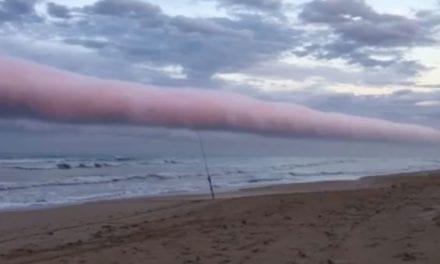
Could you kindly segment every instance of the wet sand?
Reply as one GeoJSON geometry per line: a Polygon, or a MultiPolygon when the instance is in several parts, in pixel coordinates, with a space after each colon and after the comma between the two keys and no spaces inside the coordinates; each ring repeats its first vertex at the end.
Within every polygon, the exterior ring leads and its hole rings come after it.
{"type": "Polygon", "coordinates": [[[357,181],[329,182],[275,186],[224,194],[214,201],[209,200],[207,196],[183,196],[177,197],[131,199],[90,203],[59,208],[0,213],[0,263],[90,263],[94,264],[139,263],[305,263],[321,264],[348,263],[382,264],[405,263],[440,263],[440,172],[424,172],[411,174],[363,178],[357,181]]]}

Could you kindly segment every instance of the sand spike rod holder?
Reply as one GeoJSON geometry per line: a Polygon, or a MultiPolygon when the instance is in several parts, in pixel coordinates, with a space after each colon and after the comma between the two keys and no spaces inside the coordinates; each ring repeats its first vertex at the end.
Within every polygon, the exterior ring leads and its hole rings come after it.
{"type": "Polygon", "coordinates": [[[201,137],[198,131],[196,129],[195,133],[196,132],[198,139],[200,147],[203,160],[204,164],[205,171],[207,176],[207,178],[209,185],[211,197],[214,201],[215,197],[215,193],[213,188],[212,181],[208,166],[206,156],[204,145],[201,137]]]}

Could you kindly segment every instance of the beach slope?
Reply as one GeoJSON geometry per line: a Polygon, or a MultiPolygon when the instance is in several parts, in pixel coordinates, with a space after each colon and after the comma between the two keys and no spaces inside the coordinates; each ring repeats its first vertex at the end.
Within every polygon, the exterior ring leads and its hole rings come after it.
{"type": "Polygon", "coordinates": [[[0,263],[121,263],[315,263],[363,263],[367,264],[382,263],[440,263],[440,172],[424,172],[412,174],[365,178],[355,181],[284,185],[220,195],[220,199],[213,201],[200,196],[134,199],[99,202],[56,208],[28,211],[0,213],[0,263]]]}

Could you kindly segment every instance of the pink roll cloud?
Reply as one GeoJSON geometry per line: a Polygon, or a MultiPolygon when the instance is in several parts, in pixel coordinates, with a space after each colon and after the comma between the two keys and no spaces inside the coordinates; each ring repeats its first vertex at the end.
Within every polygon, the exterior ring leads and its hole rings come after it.
{"type": "Polygon", "coordinates": [[[152,86],[114,80],[106,80],[84,76],[22,60],[6,57],[0,57],[0,111],[4,111],[3,116],[23,115],[27,117],[59,122],[96,123],[118,122],[139,125],[199,129],[241,131],[259,134],[279,136],[339,138],[357,140],[400,141],[432,143],[440,143],[440,131],[427,127],[417,125],[403,124],[377,119],[353,116],[343,114],[322,112],[295,104],[267,102],[250,97],[231,93],[193,89],[185,89],[160,88],[152,86]]]}

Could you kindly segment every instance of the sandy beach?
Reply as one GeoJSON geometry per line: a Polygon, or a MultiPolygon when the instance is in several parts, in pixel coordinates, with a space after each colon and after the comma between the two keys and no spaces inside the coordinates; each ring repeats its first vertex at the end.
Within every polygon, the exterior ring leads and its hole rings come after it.
{"type": "Polygon", "coordinates": [[[373,263],[440,263],[440,171],[365,178],[357,181],[326,182],[275,186],[223,194],[213,201],[206,196],[190,196],[132,199],[98,202],[65,207],[0,213],[0,264],[15,263],[169,263],[324,263],[328,264],[373,263]]]}

